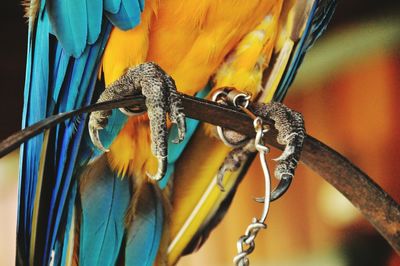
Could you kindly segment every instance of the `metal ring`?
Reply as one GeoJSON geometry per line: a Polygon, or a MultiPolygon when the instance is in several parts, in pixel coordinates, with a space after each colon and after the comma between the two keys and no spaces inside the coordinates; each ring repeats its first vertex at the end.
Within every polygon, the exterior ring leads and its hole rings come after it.
{"type": "Polygon", "coordinates": [[[234,265],[243,266],[248,266],[249,264],[249,259],[247,257],[248,254],[244,252],[239,253],[237,256],[234,257],[233,261],[234,265]]]}
{"type": "Polygon", "coordinates": [[[138,108],[138,110],[132,109],[128,107],[124,107],[126,108],[119,108],[120,112],[121,112],[127,116],[131,117],[134,116],[142,115],[142,114],[146,113],[146,110],[141,110],[143,109],[138,108]]]}
{"type": "Polygon", "coordinates": [[[217,102],[219,96],[223,95],[224,93],[225,97],[227,95],[227,91],[224,89],[220,89],[216,91],[215,91],[212,96],[211,100],[215,102],[217,102]]]}
{"type": "MultiPolygon", "coordinates": [[[[235,107],[239,107],[240,103],[239,101],[241,97],[242,98],[243,98],[245,103],[242,107],[247,107],[249,103],[250,95],[240,92],[230,87],[225,87],[220,89],[213,93],[211,100],[216,102],[218,101],[218,97],[222,96],[226,97],[228,101],[232,102],[235,107]]],[[[223,143],[228,146],[234,148],[240,147],[246,143],[247,139],[247,137],[243,140],[236,143],[230,142],[226,136],[225,135],[224,130],[221,126],[216,126],[218,136],[223,143]]]]}
{"type": "Polygon", "coordinates": [[[246,239],[249,237],[245,235],[242,235],[237,242],[237,249],[239,253],[246,252],[244,253],[250,254],[254,251],[255,247],[255,245],[254,241],[250,243],[251,244],[246,243],[246,239]],[[244,245],[248,246],[245,250],[244,245]]]}
{"type": "Polygon", "coordinates": [[[227,93],[227,98],[228,102],[232,102],[232,104],[236,107],[240,107],[247,108],[250,102],[251,95],[234,89],[228,89],[230,88],[226,89],[227,93]]]}

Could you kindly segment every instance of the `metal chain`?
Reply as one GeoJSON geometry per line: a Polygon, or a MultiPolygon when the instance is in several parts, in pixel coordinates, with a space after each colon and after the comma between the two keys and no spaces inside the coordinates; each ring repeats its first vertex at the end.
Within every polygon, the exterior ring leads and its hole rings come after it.
{"type": "Polygon", "coordinates": [[[240,266],[247,266],[251,263],[247,257],[249,255],[254,251],[255,247],[255,241],[254,241],[258,233],[261,229],[266,229],[267,225],[261,222],[260,222],[255,218],[253,218],[252,222],[247,228],[245,234],[241,236],[237,242],[237,247],[238,255],[235,256],[233,260],[234,264],[240,266]]]}
{"type": "Polygon", "coordinates": [[[260,219],[253,218],[252,222],[247,228],[244,235],[240,237],[237,243],[237,249],[238,255],[234,257],[233,261],[235,265],[240,266],[247,266],[251,263],[247,257],[253,252],[255,248],[255,239],[258,233],[262,229],[266,229],[267,226],[265,222],[269,209],[271,193],[271,184],[269,170],[266,162],[265,155],[269,152],[269,148],[264,145],[262,141],[263,134],[269,129],[263,129],[262,118],[256,117],[253,123],[255,131],[256,131],[255,146],[259,154],[260,159],[262,168],[264,173],[265,185],[264,206],[262,215],[260,219]]]}

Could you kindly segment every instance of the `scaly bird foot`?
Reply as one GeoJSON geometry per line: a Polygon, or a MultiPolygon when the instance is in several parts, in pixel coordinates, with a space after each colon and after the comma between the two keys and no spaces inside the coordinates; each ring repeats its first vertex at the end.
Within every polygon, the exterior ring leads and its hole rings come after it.
{"type": "MultiPolygon", "coordinates": [[[[173,79],[154,63],[148,62],[127,70],[125,74],[119,79],[106,88],[99,98],[97,102],[102,102],[120,98],[141,93],[146,98],[145,102],[149,119],[152,144],[151,146],[152,152],[158,161],[158,166],[157,173],[153,176],[149,175],[149,177],[155,180],[160,180],[165,174],[167,167],[167,139],[168,135],[166,114],[168,113],[171,122],[178,126],[178,137],[174,143],[180,143],[185,138],[186,129],[185,116],[183,112],[182,102],[176,93],[176,87],[173,79]]],[[[92,141],[95,146],[105,152],[109,151],[102,145],[99,136],[99,131],[105,128],[108,122],[108,118],[111,114],[111,111],[98,111],[90,114],[89,123],[89,133],[92,141]]]]}
{"type": "Polygon", "coordinates": [[[256,104],[253,111],[257,116],[268,117],[275,122],[275,127],[278,131],[277,140],[278,144],[286,145],[282,155],[273,160],[277,161],[277,166],[274,173],[275,177],[280,180],[283,179],[292,179],[300,157],[304,139],[306,134],[303,118],[301,114],[290,109],[281,103],[276,102],[272,102],[267,104],[256,104]]]}
{"type": "MultiPolygon", "coordinates": [[[[305,135],[305,131],[303,118],[301,114],[292,110],[280,103],[274,102],[266,104],[255,104],[254,109],[250,110],[257,116],[268,117],[275,122],[275,127],[278,131],[277,140],[279,144],[285,145],[285,148],[281,156],[275,159],[278,163],[274,173],[275,177],[280,180],[284,179],[288,180],[289,184],[291,179],[294,175],[295,170],[299,161],[305,135]]],[[[235,171],[240,168],[243,163],[247,158],[248,154],[255,151],[253,142],[252,140],[241,147],[233,149],[226,158],[223,164],[219,169],[217,175],[217,184],[223,192],[224,189],[222,183],[225,172],[230,171],[235,171]]],[[[282,195],[284,191],[274,191],[271,196],[271,200],[275,200],[282,195]]],[[[261,202],[265,199],[261,198],[256,200],[261,202]]]]}

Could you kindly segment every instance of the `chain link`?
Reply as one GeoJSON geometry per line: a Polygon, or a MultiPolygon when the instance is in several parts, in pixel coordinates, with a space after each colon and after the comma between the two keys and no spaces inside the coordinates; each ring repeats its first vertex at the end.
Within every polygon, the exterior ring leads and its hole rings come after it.
{"type": "Polygon", "coordinates": [[[251,263],[247,257],[249,255],[254,251],[255,247],[255,239],[258,233],[261,229],[266,229],[266,224],[257,220],[256,218],[253,218],[252,222],[247,228],[245,234],[241,236],[237,242],[237,247],[238,255],[234,257],[233,261],[235,265],[240,266],[247,266],[251,263]]]}

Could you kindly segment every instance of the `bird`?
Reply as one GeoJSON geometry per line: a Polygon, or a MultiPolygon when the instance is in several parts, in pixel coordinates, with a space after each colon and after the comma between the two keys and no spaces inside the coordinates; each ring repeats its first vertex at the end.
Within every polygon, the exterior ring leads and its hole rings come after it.
{"type": "Polygon", "coordinates": [[[30,140],[20,148],[20,162],[16,265],[175,265],[181,257],[198,249],[225,214],[248,165],[251,161],[250,153],[246,153],[239,166],[224,168],[222,181],[216,179],[232,150],[215,137],[215,127],[185,117],[177,92],[207,99],[220,88],[231,87],[251,95],[253,99],[266,103],[282,101],[307,51],[324,31],[335,9],[336,0],[295,1],[273,0],[205,0],[201,1],[157,0],[28,0],[24,3],[28,22],[28,42],[22,127],[26,127],[54,114],[61,113],[106,100],[124,97],[131,94],[143,94],[146,98],[147,114],[128,108],[81,115],[66,121],[30,140]]]}

